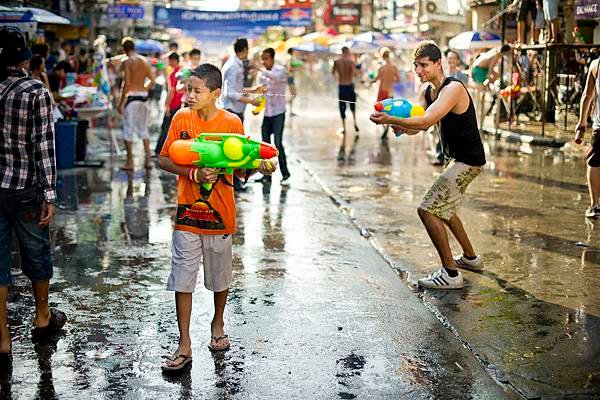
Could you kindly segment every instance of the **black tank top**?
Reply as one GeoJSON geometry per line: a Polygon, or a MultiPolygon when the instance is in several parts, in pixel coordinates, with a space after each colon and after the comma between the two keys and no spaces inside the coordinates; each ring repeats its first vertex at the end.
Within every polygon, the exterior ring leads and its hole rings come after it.
{"type": "MultiPolygon", "coordinates": [[[[476,114],[473,102],[470,95],[467,90],[469,97],[469,105],[467,110],[461,114],[450,112],[441,119],[439,124],[442,142],[445,156],[471,166],[483,166],[486,162],[483,146],[477,125],[476,114]]],[[[432,104],[431,93],[432,86],[430,85],[426,88],[425,97],[428,106],[432,104]]],[[[457,82],[464,86],[459,80],[451,77],[446,77],[440,89],[452,82],[457,82]]]]}

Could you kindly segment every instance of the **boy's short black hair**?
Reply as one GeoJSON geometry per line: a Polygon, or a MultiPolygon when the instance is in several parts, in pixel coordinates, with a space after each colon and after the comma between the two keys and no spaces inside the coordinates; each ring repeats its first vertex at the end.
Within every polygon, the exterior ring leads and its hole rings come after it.
{"type": "Polygon", "coordinates": [[[267,48],[263,50],[263,53],[269,54],[272,59],[274,59],[275,55],[275,50],[272,48],[267,48]]]}
{"type": "Polygon", "coordinates": [[[197,48],[195,48],[191,50],[189,54],[191,58],[192,57],[196,55],[201,56],[201,50],[197,48]]]}
{"type": "Polygon", "coordinates": [[[247,39],[243,38],[237,38],[235,42],[234,43],[234,51],[235,53],[239,53],[243,51],[249,47],[247,39]]]}
{"type": "Polygon", "coordinates": [[[168,58],[169,60],[173,60],[179,62],[180,58],[178,53],[174,52],[173,52],[169,54],[168,58]]]}
{"type": "Polygon", "coordinates": [[[198,67],[191,71],[191,76],[194,76],[205,81],[206,88],[207,86],[211,92],[217,89],[222,89],[222,76],[221,71],[217,67],[209,63],[205,63],[198,66],[198,67]]]}

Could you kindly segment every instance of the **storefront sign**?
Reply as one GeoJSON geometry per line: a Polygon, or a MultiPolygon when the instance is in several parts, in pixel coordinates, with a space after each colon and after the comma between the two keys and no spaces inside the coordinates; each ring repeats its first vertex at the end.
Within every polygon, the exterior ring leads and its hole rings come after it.
{"type": "Polygon", "coordinates": [[[357,4],[340,4],[336,5],[329,5],[326,16],[326,24],[340,25],[344,24],[351,25],[360,25],[361,11],[361,6],[357,4]]]}
{"type": "Polygon", "coordinates": [[[597,0],[576,0],[575,9],[575,19],[600,19],[600,5],[597,0]]]}
{"type": "Polygon", "coordinates": [[[107,13],[110,19],[144,19],[144,6],[138,5],[123,4],[121,5],[113,5],[107,7],[107,13]]]}
{"type": "Polygon", "coordinates": [[[295,8],[275,10],[220,12],[199,11],[173,8],[168,8],[161,6],[154,6],[154,20],[156,24],[170,27],[190,30],[201,29],[212,29],[216,30],[225,29],[236,29],[243,30],[247,28],[254,28],[259,27],[266,28],[270,26],[309,26],[312,22],[312,10],[309,8],[295,8]]]}

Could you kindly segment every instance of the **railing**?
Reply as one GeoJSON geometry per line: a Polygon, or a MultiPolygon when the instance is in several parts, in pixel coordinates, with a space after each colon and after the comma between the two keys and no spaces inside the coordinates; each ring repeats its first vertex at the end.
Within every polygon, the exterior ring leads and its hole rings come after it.
{"type": "Polygon", "coordinates": [[[529,45],[516,48],[512,61],[511,75],[514,79],[508,84],[500,83],[502,89],[498,95],[497,110],[494,128],[499,129],[501,111],[508,112],[508,125],[509,129],[520,113],[525,113],[532,120],[541,121],[541,135],[545,136],[546,124],[556,122],[556,110],[562,114],[565,131],[567,127],[567,120],[570,113],[578,113],[580,99],[584,89],[587,70],[592,59],[592,49],[600,50],[600,44],[550,44],[546,45],[529,45]],[[526,53],[526,58],[521,54],[522,50],[526,53]],[[504,106],[504,110],[499,109],[504,106]]]}

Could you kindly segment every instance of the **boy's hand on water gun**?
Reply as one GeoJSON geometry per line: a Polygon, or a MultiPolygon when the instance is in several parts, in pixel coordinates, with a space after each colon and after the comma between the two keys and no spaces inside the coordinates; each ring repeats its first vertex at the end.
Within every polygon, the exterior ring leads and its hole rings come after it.
{"type": "Polygon", "coordinates": [[[250,99],[250,104],[251,104],[256,107],[260,106],[261,102],[262,101],[258,98],[252,98],[254,99],[250,99]]]}
{"type": "Polygon", "coordinates": [[[199,183],[211,183],[213,184],[217,181],[220,170],[221,169],[215,168],[198,168],[197,171],[196,175],[199,183]]]}
{"type": "Polygon", "coordinates": [[[389,124],[391,119],[391,118],[388,114],[381,112],[379,112],[375,111],[377,112],[372,113],[370,117],[371,121],[377,124],[389,124]]]}
{"type": "Polygon", "coordinates": [[[277,166],[277,161],[266,160],[262,160],[260,163],[259,169],[258,170],[261,174],[266,175],[270,175],[276,170],[277,166]]]}

